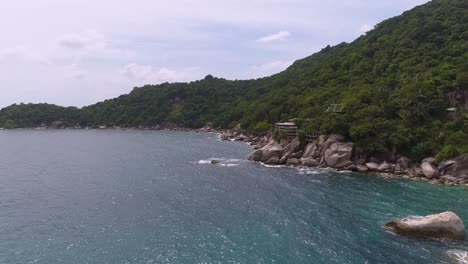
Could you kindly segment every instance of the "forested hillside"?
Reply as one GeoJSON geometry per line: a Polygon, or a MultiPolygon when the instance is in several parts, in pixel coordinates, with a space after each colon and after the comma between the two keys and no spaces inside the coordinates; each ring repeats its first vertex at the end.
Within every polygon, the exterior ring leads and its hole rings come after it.
{"type": "Polygon", "coordinates": [[[415,8],[397,17],[381,22],[371,31],[349,44],[343,43],[333,47],[329,46],[307,58],[297,61],[285,71],[269,77],[256,80],[232,81],[208,76],[203,80],[186,83],[167,83],[136,88],[129,94],[80,109],[45,105],[14,105],[0,110],[0,128],[31,127],[61,119],[70,126],[96,126],[100,125],[130,127],[137,126],[153,126],[159,124],[174,124],[195,129],[211,121],[220,128],[230,128],[240,123],[242,128],[256,132],[262,132],[270,129],[273,123],[297,118],[303,132],[336,133],[343,134],[369,152],[399,152],[416,160],[439,153],[441,159],[461,153],[468,153],[468,117],[466,113],[468,109],[468,0],[435,0],[415,8]],[[344,108],[343,113],[325,112],[331,104],[341,104],[344,108]]]}

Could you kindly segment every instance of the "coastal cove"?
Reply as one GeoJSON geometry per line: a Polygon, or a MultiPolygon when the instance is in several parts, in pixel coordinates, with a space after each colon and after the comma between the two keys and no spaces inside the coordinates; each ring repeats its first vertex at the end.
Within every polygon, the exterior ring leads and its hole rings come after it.
{"type": "Polygon", "coordinates": [[[424,215],[450,210],[456,212],[464,221],[468,221],[468,190],[460,186],[440,186],[402,179],[389,179],[376,175],[334,171],[330,169],[270,167],[245,160],[253,148],[242,142],[220,141],[216,133],[132,130],[0,130],[0,189],[0,234],[3,238],[0,244],[0,263],[51,263],[61,261],[67,263],[215,263],[219,262],[262,263],[391,263],[455,263],[446,255],[449,250],[468,250],[467,241],[454,241],[404,238],[387,231],[383,226],[388,221],[413,215],[424,215]],[[210,164],[213,159],[219,160],[220,164],[210,164]]]}

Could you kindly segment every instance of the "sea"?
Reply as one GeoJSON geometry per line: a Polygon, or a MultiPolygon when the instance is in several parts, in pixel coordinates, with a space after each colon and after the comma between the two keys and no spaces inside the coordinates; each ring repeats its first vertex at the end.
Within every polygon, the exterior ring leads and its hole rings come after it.
{"type": "Polygon", "coordinates": [[[23,130],[0,130],[0,263],[123,263],[313,263],[366,264],[463,263],[463,252],[468,251],[468,242],[433,239],[419,239],[399,236],[384,228],[385,222],[405,217],[431,214],[450,210],[458,214],[468,225],[468,187],[433,186],[428,183],[401,179],[387,179],[379,176],[312,168],[269,167],[246,160],[253,147],[241,142],[220,141],[217,134],[167,131],[107,130],[23,130]]]}

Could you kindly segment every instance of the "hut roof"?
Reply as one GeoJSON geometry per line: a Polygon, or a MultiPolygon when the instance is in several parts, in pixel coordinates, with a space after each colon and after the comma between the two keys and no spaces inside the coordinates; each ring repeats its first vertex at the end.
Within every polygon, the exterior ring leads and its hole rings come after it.
{"type": "Polygon", "coordinates": [[[344,105],[340,104],[331,104],[327,109],[325,112],[330,113],[339,113],[343,112],[344,108],[344,105]]]}
{"type": "Polygon", "coordinates": [[[296,124],[292,122],[285,122],[283,123],[277,123],[274,125],[281,126],[296,126],[296,124]]]}

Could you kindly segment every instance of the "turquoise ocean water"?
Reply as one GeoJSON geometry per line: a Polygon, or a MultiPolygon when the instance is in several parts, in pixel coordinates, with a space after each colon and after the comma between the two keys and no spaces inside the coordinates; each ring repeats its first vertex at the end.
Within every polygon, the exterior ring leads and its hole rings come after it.
{"type": "Polygon", "coordinates": [[[433,186],[425,183],[403,180],[386,180],[381,177],[314,169],[270,168],[244,160],[252,148],[243,143],[219,141],[215,134],[147,131],[67,130],[54,131],[16,130],[12,131],[0,131],[0,263],[400,263],[450,263],[446,255],[448,249],[468,250],[468,242],[405,238],[393,234],[382,227],[386,221],[411,215],[421,215],[453,210],[468,224],[468,188],[433,186]],[[213,158],[221,159],[221,164],[213,165],[208,162],[213,158]]]}

